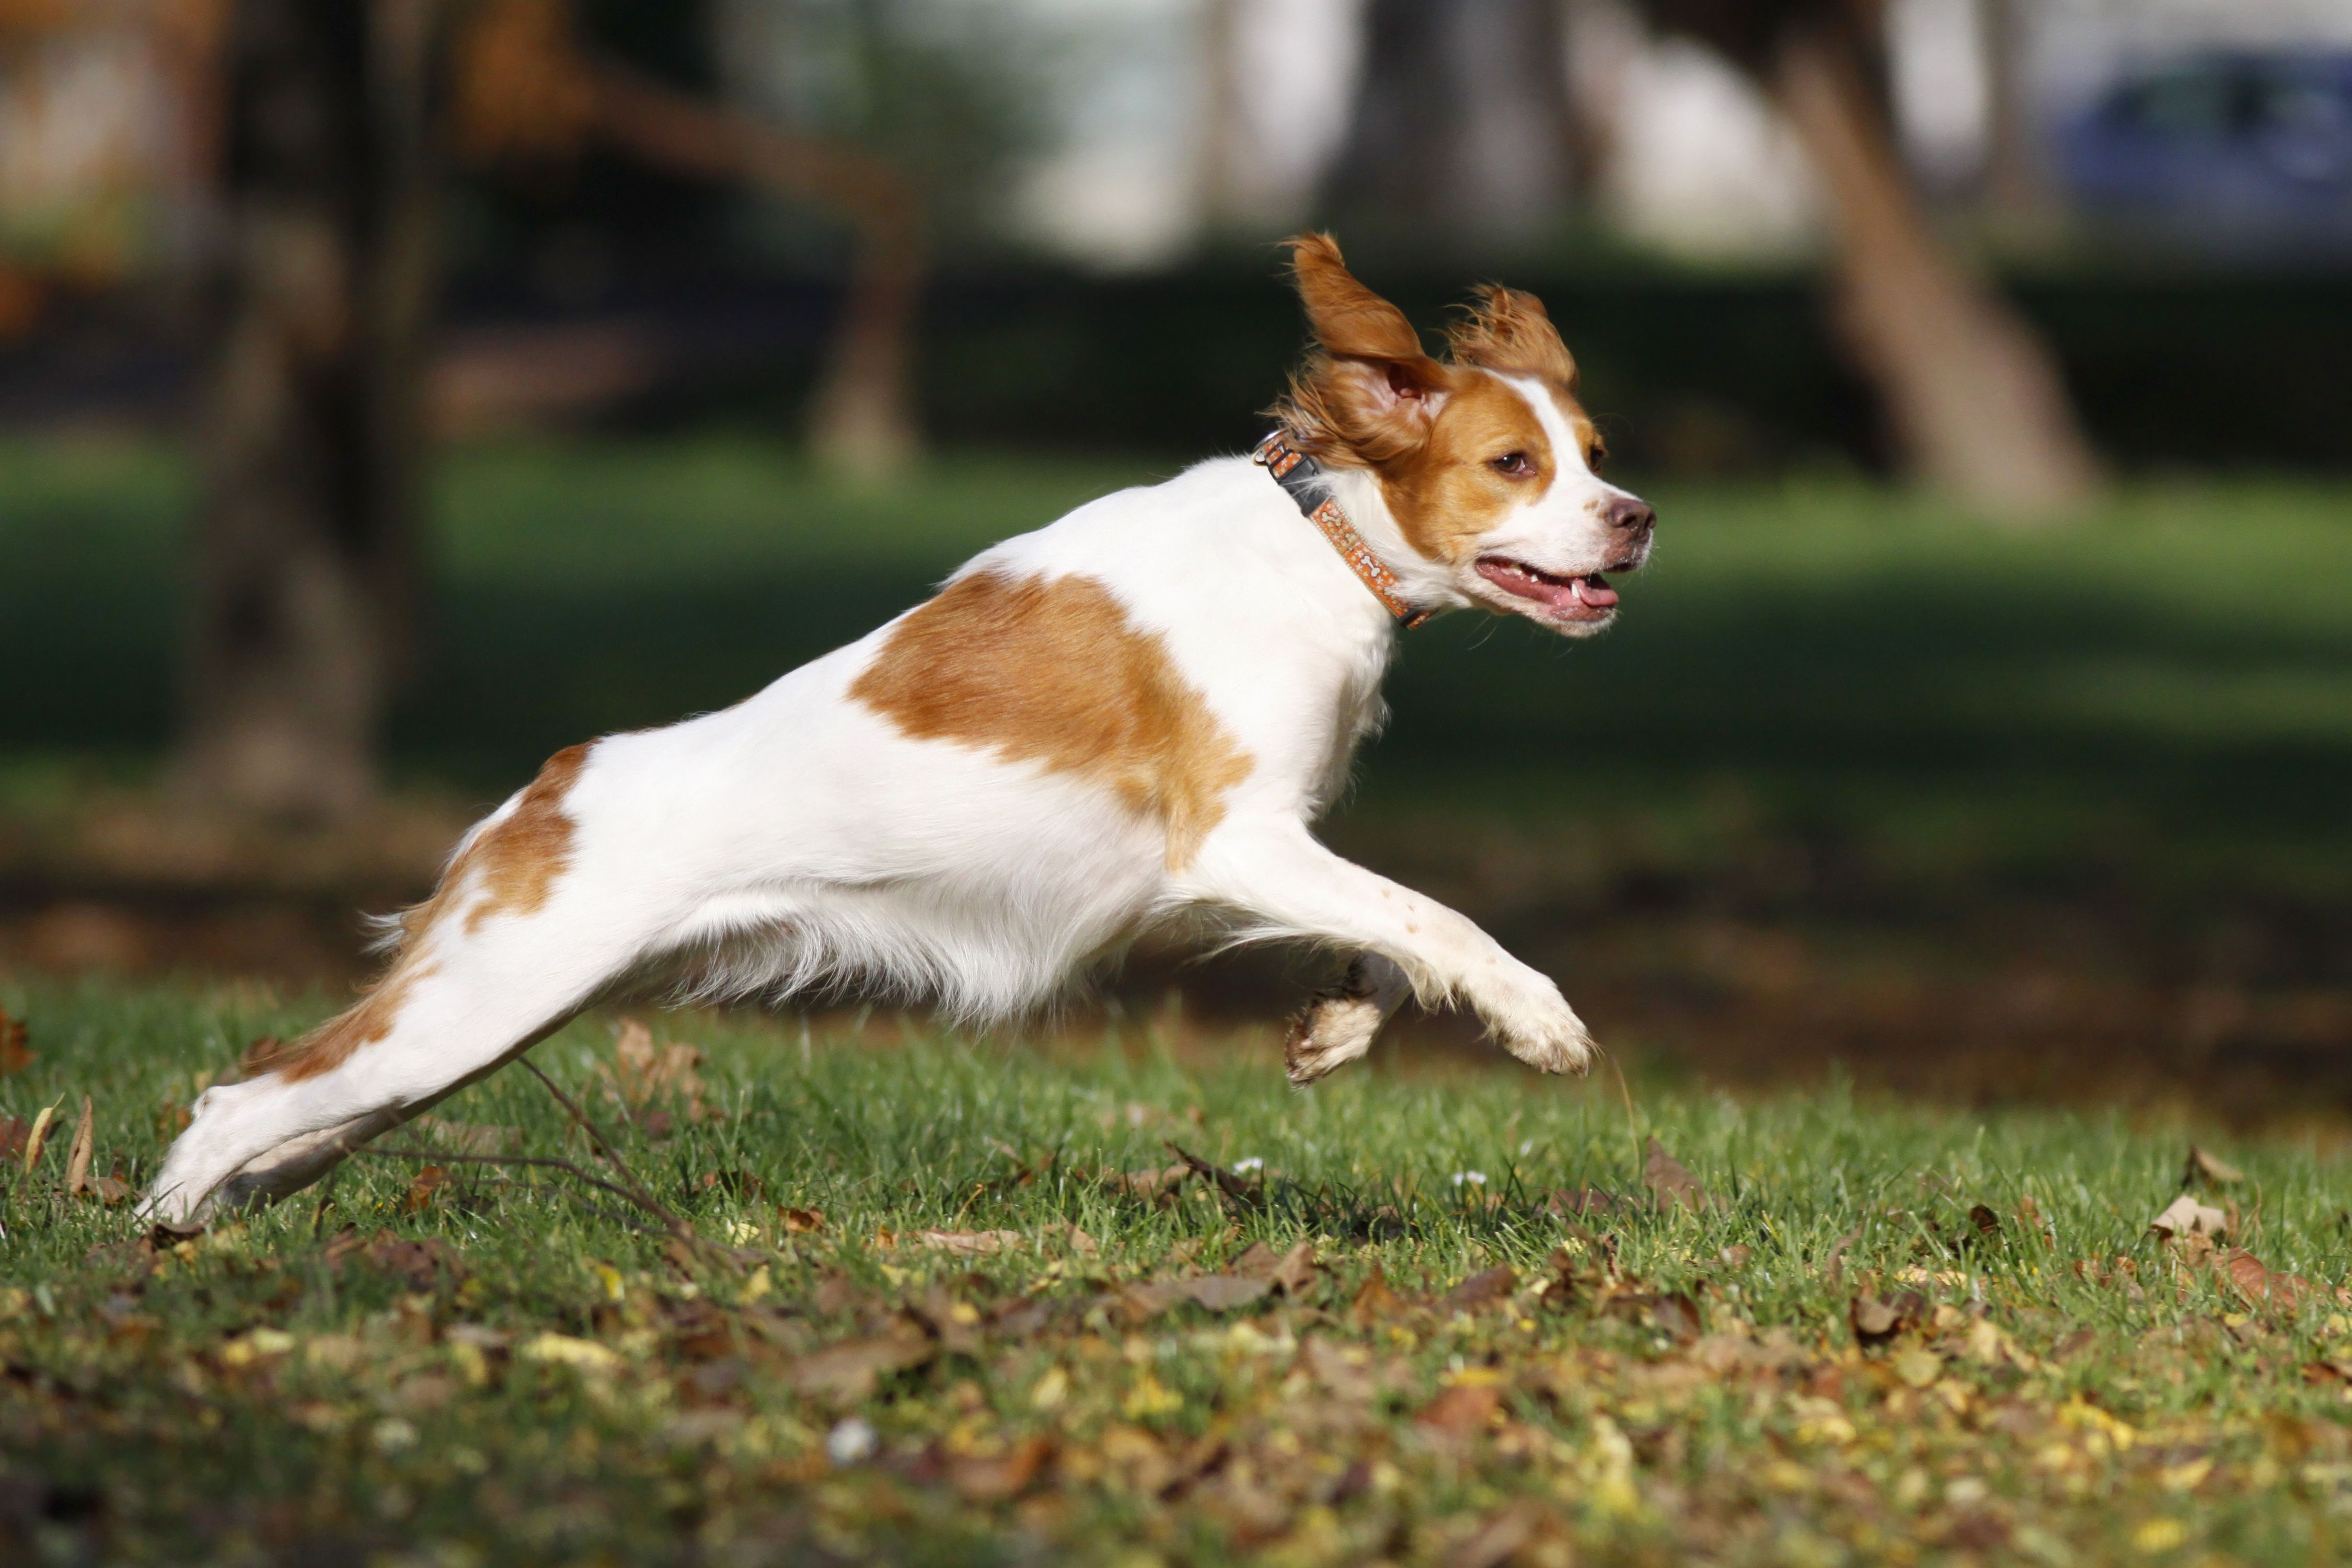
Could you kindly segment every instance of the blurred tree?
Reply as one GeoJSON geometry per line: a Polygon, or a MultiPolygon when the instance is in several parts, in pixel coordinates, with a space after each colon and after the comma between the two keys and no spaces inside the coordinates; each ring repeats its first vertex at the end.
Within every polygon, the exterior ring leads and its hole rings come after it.
{"type": "Polygon", "coordinates": [[[1370,0],[1364,21],[1364,59],[1349,129],[1328,182],[1325,205],[1349,234],[1411,248],[1487,248],[1539,236],[1569,213],[1574,194],[1576,130],[1568,100],[1563,10],[1559,0],[1370,0]]]}
{"type": "Polygon", "coordinates": [[[193,537],[194,593],[179,780],[201,802],[249,814],[314,819],[348,816],[373,794],[375,747],[388,690],[413,646],[426,339],[435,291],[429,107],[436,0],[234,0],[218,48],[223,109],[220,241],[209,279],[211,341],[200,423],[205,488],[193,537]]]}
{"type": "Polygon", "coordinates": [[[920,443],[909,382],[911,339],[924,263],[920,204],[911,184],[892,163],[847,142],[788,132],[700,100],[638,69],[584,47],[568,0],[478,0],[458,51],[455,106],[458,146],[475,161],[514,163],[574,158],[594,139],[655,167],[697,179],[744,183],[788,201],[812,203],[849,222],[859,238],[850,287],[814,401],[809,434],[817,456],[836,469],[865,478],[887,473],[916,453],[920,443]]]}
{"type": "Polygon", "coordinates": [[[1886,99],[1882,0],[1640,0],[1643,9],[1660,26],[1687,33],[1717,48],[1759,82],[1789,119],[1811,158],[1829,199],[1838,257],[1837,325],[1863,372],[1876,384],[1909,463],[1928,481],[1987,512],[2021,519],[2062,515],[2080,505],[2097,486],[2099,470],[2052,354],[2028,321],[1941,244],[1898,153],[1886,99]]]}
{"type": "Polygon", "coordinates": [[[2029,26],[2020,0],[1980,0],[1979,16],[1987,80],[1987,141],[1982,181],[1983,199],[1991,213],[2013,229],[2046,228],[2058,208],[2040,147],[2041,129],[2032,89],[2029,26]]]}

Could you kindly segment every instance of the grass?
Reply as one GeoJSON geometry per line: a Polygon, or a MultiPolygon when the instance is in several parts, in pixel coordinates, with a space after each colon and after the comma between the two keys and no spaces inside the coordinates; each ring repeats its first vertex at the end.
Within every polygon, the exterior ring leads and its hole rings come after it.
{"type": "MultiPolygon", "coordinates": [[[[732,1258],[686,1253],[614,1198],[540,1167],[445,1164],[437,1187],[407,1161],[356,1160],[325,1190],[153,1252],[121,1206],[64,1194],[65,1135],[0,1199],[0,1520],[34,1562],[717,1563],[795,1561],[1184,1563],[2309,1563],[2343,1552],[2352,1493],[2352,1322],[2329,1289],[2346,1269],[2345,1160],[2335,1147],[2271,1141],[2221,1148],[2244,1179],[2207,1194],[2267,1268],[2322,1282],[2252,1299],[2206,1256],[2159,1247],[2147,1222],[2179,1192],[2187,1130],[2092,1115],[1946,1113],[1832,1091],[1733,1099],[1653,1082],[1562,1084],[1380,1055],[1306,1096],[1281,1084],[1269,1036],[1203,1041],[1166,1019],[1050,1048],[690,1014],[655,1026],[702,1055],[621,1072],[609,1020],[581,1021],[534,1055],[596,1110],[642,1177],[732,1258]],[[1221,1311],[1149,1285],[1259,1268],[1305,1246],[1318,1272],[1221,1311]],[[1148,1194],[1110,1173],[1165,1171],[1175,1143],[1239,1178],[1148,1194]],[[1713,1194],[1704,1205],[1653,1200],[1650,1137],[1713,1194]],[[1003,1244],[968,1257],[923,1241],[927,1230],[1003,1244]],[[1499,1265],[1483,1305],[1446,1297],[1499,1265]]],[[[0,1117],[94,1100],[94,1172],[152,1173],[181,1104],[252,1036],[299,1028],[323,1006],[259,992],[5,983],[0,1003],[28,1024],[36,1061],[0,1082],[0,1117]]],[[[468,1090],[398,1142],[593,1159],[539,1086],[511,1071],[468,1090]]]]}

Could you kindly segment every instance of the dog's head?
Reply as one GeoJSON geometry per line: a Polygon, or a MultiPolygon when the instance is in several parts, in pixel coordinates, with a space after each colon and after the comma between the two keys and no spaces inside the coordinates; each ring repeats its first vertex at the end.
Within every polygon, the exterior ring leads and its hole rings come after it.
{"type": "Polygon", "coordinates": [[[1354,279],[1328,235],[1290,240],[1295,279],[1318,347],[1275,411],[1297,445],[1329,467],[1370,471],[1403,543],[1417,558],[1409,572],[1453,600],[1524,616],[1567,637],[1592,636],[1614,619],[1617,596],[1602,574],[1639,569],[1651,549],[1655,517],[1645,502],[1597,477],[1601,443],[1575,395],[1577,367],[1540,302],[1530,295],[1487,286],[1448,334],[1448,360],[1431,358],[1404,313],[1354,279]]]}

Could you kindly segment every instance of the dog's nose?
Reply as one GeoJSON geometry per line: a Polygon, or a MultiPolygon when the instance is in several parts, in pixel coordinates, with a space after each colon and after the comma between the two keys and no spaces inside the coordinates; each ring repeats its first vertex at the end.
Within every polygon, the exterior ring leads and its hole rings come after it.
{"type": "Polygon", "coordinates": [[[1649,534],[1655,527],[1655,515],[1653,508],[1637,498],[1626,496],[1612,500],[1604,514],[1604,521],[1612,529],[1637,537],[1649,534]]]}

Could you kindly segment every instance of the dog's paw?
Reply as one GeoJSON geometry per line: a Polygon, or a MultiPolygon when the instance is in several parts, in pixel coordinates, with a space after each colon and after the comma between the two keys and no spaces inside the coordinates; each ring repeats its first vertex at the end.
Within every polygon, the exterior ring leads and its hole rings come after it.
{"type": "Polygon", "coordinates": [[[1595,1047],[1589,1031],[1550,981],[1529,971],[1532,983],[1512,1005],[1487,1014],[1501,1045],[1516,1058],[1540,1071],[1551,1074],[1573,1073],[1580,1076],[1589,1070],[1595,1047]]]}
{"type": "Polygon", "coordinates": [[[1301,1086],[1310,1084],[1369,1051],[1388,1013],[1373,996],[1336,994],[1320,996],[1292,1020],[1285,1039],[1285,1062],[1290,1082],[1301,1086]]]}

